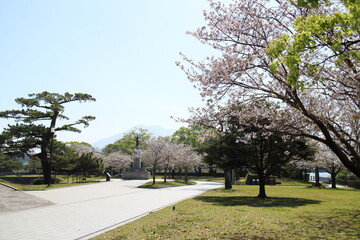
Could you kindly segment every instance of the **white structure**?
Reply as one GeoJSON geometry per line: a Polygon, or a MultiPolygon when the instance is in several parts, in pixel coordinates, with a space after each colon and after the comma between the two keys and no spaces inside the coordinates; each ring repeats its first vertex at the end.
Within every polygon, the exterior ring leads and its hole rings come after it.
{"type": "MultiPolygon", "coordinates": [[[[331,183],[331,174],[330,174],[324,170],[320,169],[319,168],[319,172],[320,182],[329,183],[331,183]]],[[[309,171],[309,181],[311,182],[315,182],[315,171],[311,171],[310,173],[309,171]]]]}

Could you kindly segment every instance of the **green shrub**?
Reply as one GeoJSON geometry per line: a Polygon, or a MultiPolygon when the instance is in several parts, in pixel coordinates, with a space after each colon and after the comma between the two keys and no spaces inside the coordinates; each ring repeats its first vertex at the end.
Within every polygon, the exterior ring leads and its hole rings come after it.
{"type": "MultiPolygon", "coordinates": [[[[33,185],[43,185],[44,183],[44,179],[42,178],[38,178],[33,181],[33,185]]],[[[52,177],[51,180],[51,184],[56,184],[61,183],[62,180],[59,178],[52,177]]]]}

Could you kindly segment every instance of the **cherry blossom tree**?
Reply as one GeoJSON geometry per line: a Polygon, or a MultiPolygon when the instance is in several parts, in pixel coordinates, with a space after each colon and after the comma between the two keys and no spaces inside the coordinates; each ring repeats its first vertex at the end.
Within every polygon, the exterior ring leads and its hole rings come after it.
{"type": "Polygon", "coordinates": [[[332,188],[336,188],[336,176],[343,168],[344,170],[344,166],[334,153],[325,145],[314,142],[311,143],[316,147],[316,152],[313,161],[299,161],[293,164],[303,169],[310,169],[314,170],[315,174],[315,186],[321,186],[320,181],[319,173],[319,169],[323,169],[331,175],[331,178],[332,188]]]}
{"type": "Polygon", "coordinates": [[[317,167],[324,169],[324,170],[330,174],[331,174],[331,178],[332,188],[336,188],[336,176],[344,167],[340,160],[337,157],[326,145],[320,144],[319,145],[317,152],[315,156],[316,162],[317,167]]]}
{"type": "Polygon", "coordinates": [[[175,165],[175,162],[177,158],[177,154],[178,144],[171,142],[168,140],[167,139],[166,145],[163,152],[164,160],[162,166],[164,170],[164,183],[166,183],[169,170],[174,169],[175,165]]]}
{"type": "Polygon", "coordinates": [[[186,145],[180,144],[176,144],[175,155],[176,157],[174,163],[174,167],[185,170],[185,182],[188,182],[188,169],[198,166],[201,164],[201,156],[197,153],[193,147],[186,145]]]}
{"type": "Polygon", "coordinates": [[[265,130],[310,138],[327,145],[345,166],[360,178],[360,105],[359,48],[360,44],[359,23],[359,9],[354,1],[326,1],[326,5],[321,1],[302,1],[309,3],[305,6],[292,4],[288,1],[282,0],[269,2],[262,0],[239,0],[227,5],[209,0],[211,11],[203,13],[208,25],[189,33],[205,44],[209,45],[221,53],[216,57],[209,57],[201,62],[196,62],[183,55],[183,63],[179,65],[187,75],[189,80],[198,88],[209,107],[202,109],[196,109],[192,112],[210,111],[220,104],[236,105],[243,104],[243,108],[238,108],[237,113],[243,119],[255,118],[266,115],[273,120],[270,125],[265,126],[265,130]],[[253,108],[254,101],[265,100],[262,107],[253,108]]]}
{"type": "Polygon", "coordinates": [[[80,155],[86,153],[93,153],[97,152],[95,150],[90,144],[82,142],[71,142],[67,143],[67,146],[74,150],[76,153],[80,155]]]}
{"type": "Polygon", "coordinates": [[[150,166],[152,169],[153,184],[155,184],[156,172],[157,169],[167,160],[168,154],[167,150],[168,146],[168,142],[166,139],[159,137],[155,138],[153,138],[149,139],[146,143],[146,149],[145,149],[140,152],[140,156],[143,161],[148,165],[146,166],[150,166]]]}
{"type": "Polygon", "coordinates": [[[166,182],[166,176],[169,170],[177,168],[185,170],[186,178],[187,182],[187,170],[191,167],[199,165],[200,158],[192,147],[169,141],[171,140],[166,138],[160,137],[149,139],[146,143],[146,148],[141,151],[140,155],[142,159],[146,164],[152,168],[153,185],[155,184],[156,170],[163,169],[165,170],[164,182],[166,182]]]}
{"type": "Polygon", "coordinates": [[[110,167],[112,170],[114,169],[120,172],[126,168],[130,167],[132,160],[131,156],[122,152],[112,152],[104,157],[104,164],[106,168],[110,167]]]}
{"type": "Polygon", "coordinates": [[[322,169],[331,174],[331,178],[332,188],[336,188],[336,176],[344,167],[344,166],[335,154],[324,144],[313,141],[309,141],[309,143],[313,148],[315,153],[313,159],[309,161],[310,160],[303,160],[290,162],[294,165],[299,168],[309,170],[313,170],[315,174],[315,182],[314,186],[321,186],[320,182],[319,169],[322,169]]]}
{"type": "MultiPolygon", "coordinates": [[[[262,115],[258,108],[261,110],[266,103],[259,101],[251,107],[253,112],[258,112],[257,117],[247,115],[247,117],[238,115],[238,109],[247,106],[238,106],[217,107],[218,111],[211,110],[193,113],[193,116],[188,121],[194,124],[201,124],[216,132],[216,134],[212,133],[205,137],[203,150],[208,154],[205,158],[207,162],[214,163],[224,170],[225,174],[225,188],[230,189],[232,184],[229,174],[233,168],[246,167],[255,171],[259,179],[259,198],[266,198],[265,185],[265,179],[273,173],[276,168],[291,161],[296,161],[307,158],[312,154],[301,137],[285,135],[281,133],[266,130],[266,126],[273,124],[271,119],[267,118],[269,115],[262,115]]],[[[267,105],[269,110],[273,105],[267,105]]]]}
{"type": "Polygon", "coordinates": [[[319,168],[318,164],[320,163],[316,162],[315,158],[308,161],[309,160],[292,161],[289,163],[305,171],[304,181],[306,181],[309,179],[306,179],[307,170],[313,170],[315,175],[315,182],[313,185],[313,186],[320,187],[322,186],[320,182],[319,168]]]}

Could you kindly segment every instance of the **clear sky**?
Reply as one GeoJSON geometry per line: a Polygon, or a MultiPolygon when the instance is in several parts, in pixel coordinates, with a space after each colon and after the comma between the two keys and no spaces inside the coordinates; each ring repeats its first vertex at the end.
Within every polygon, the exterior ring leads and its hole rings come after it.
{"type": "MultiPolygon", "coordinates": [[[[201,106],[202,102],[198,92],[187,79],[185,74],[174,64],[181,59],[179,51],[194,59],[200,60],[209,55],[212,50],[184,32],[194,30],[204,25],[202,11],[209,8],[207,0],[50,0],[24,0],[10,1],[0,0],[0,76],[1,82],[0,111],[21,108],[13,100],[18,97],[27,97],[27,94],[45,91],[60,93],[68,92],[73,93],[78,92],[91,94],[98,101],[85,103],[77,103],[66,105],[64,114],[75,120],[79,117],[86,115],[96,116],[96,120],[80,133],[59,134],[58,139],[64,141],[85,141],[90,143],[120,133],[138,124],[157,125],[170,129],[176,129],[183,125],[172,120],[169,116],[182,117],[189,116],[187,108],[201,106]]],[[[10,122],[0,119],[0,131],[10,122]]]]}

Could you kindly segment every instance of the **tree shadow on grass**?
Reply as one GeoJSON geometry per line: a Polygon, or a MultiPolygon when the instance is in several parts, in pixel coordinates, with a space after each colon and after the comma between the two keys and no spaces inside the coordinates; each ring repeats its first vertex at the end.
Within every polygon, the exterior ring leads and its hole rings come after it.
{"type": "Polygon", "coordinates": [[[309,199],[299,198],[274,197],[272,197],[263,199],[252,197],[236,196],[238,197],[214,196],[199,196],[195,198],[195,200],[212,203],[216,205],[223,206],[239,206],[262,207],[298,207],[307,205],[312,204],[320,204],[321,201],[309,199]]]}

